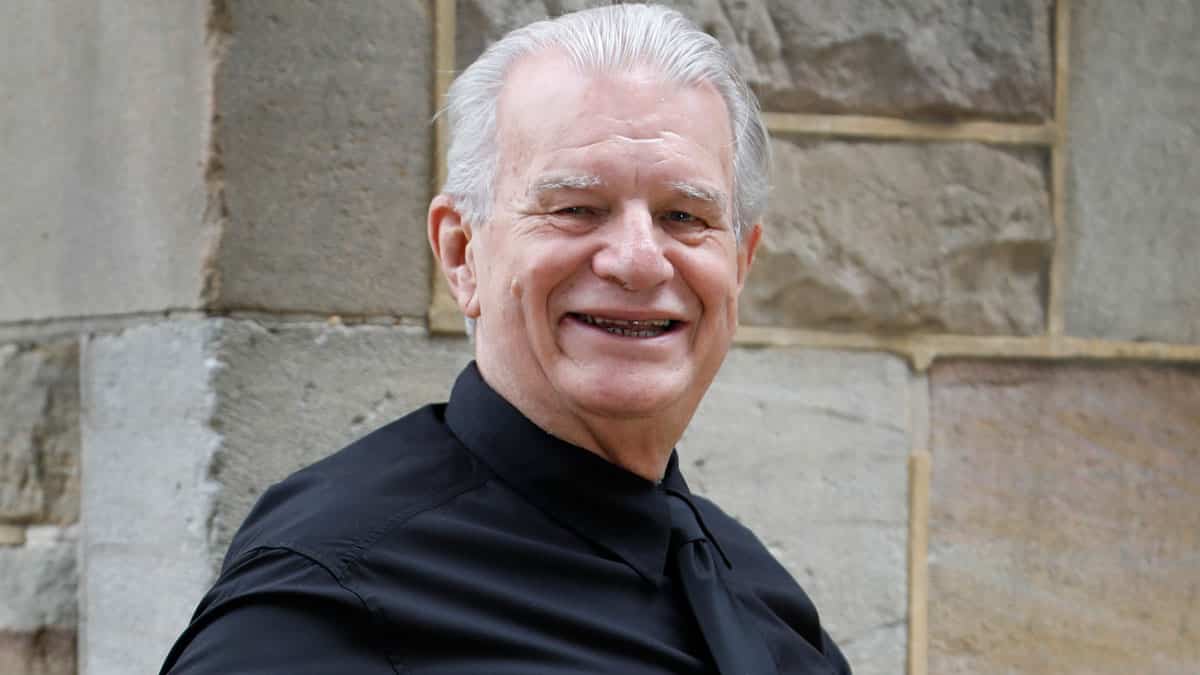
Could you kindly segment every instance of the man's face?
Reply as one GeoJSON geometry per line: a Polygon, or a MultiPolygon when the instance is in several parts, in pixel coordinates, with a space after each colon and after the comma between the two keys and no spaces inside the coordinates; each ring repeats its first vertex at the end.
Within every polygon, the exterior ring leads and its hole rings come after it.
{"type": "Polygon", "coordinates": [[[739,248],[732,224],[732,157],[730,123],[723,100],[712,87],[681,87],[666,83],[647,69],[608,75],[581,75],[561,54],[552,51],[525,58],[512,69],[499,102],[500,157],[491,221],[475,231],[469,249],[477,286],[477,359],[485,376],[527,414],[617,418],[657,418],[686,425],[725,356],[736,328],[738,295],[758,237],[758,226],[739,248]]]}

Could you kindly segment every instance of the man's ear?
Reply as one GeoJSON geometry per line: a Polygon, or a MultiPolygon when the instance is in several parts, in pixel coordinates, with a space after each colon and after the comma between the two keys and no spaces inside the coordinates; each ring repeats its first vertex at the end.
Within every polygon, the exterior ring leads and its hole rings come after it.
{"type": "Polygon", "coordinates": [[[745,236],[739,247],[738,254],[737,282],[739,293],[743,287],[750,268],[753,261],[756,250],[762,235],[762,228],[760,223],[755,223],[750,231],[745,236]]]}
{"type": "Polygon", "coordinates": [[[447,280],[450,289],[461,311],[469,318],[477,318],[480,314],[474,255],[472,248],[473,233],[470,225],[463,220],[461,213],[448,195],[440,194],[431,201],[427,218],[428,239],[434,256],[447,280]]]}

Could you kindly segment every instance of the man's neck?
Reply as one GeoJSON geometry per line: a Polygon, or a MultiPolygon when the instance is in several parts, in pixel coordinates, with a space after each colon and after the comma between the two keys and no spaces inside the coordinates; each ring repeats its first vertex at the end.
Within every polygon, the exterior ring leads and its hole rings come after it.
{"type": "Polygon", "coordinates": [[[501,375],[491,375],[480,365],[480,374],[489,386],[541,429],[555,437],[589,451],[634,474],[653,482],[659,482],[665,473],[670,457],[690,418],[675,409],[658,415],[641,417],[613,417],[565,407],[558,401],[544,401],[532,400],[518,386],[513,386],[501,375]]]}

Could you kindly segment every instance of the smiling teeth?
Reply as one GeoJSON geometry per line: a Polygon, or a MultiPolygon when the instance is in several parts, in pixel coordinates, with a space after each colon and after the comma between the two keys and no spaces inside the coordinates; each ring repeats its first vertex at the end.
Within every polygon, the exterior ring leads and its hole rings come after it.
{"type": "Polygon", "coordinates": [[[653,337],[662,333],[671,326],[672,320],[664,319],[630,320],[605,318],[584,314],[576,315],[586,323],[590,324],[603,329],[610,333],[630,337],[653,337]]]}
{"type": "Polygon", "coordinates": [[[647,328],[664,328],[669,327],[671,321],[667,319],[632,320],[614,319],[592,316],[593,315],[580,314],[579,316],[586,322],[595,325],[605,327],[610,327],[608,326],[636,329],[647,328]]]}

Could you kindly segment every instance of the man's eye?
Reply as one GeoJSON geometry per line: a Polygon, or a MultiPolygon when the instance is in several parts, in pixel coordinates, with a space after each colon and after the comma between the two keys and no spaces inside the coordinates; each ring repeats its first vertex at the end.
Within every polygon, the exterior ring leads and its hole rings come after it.
{"type": "Polygon", "coordinates": [[[702,219],[690,213],[676,210],[672,210],[664,213],[664,218],[672,223],[687,225],[698,228],[707,226],[707,223],[702,219]]]}
{"type": "Polygon", "coordinates": [[[593,215],[594,211],[592,208],[584,206],[571,206],[556,210],[553,214],[557,215],[573,217],[580,217],[593,215]]]}

